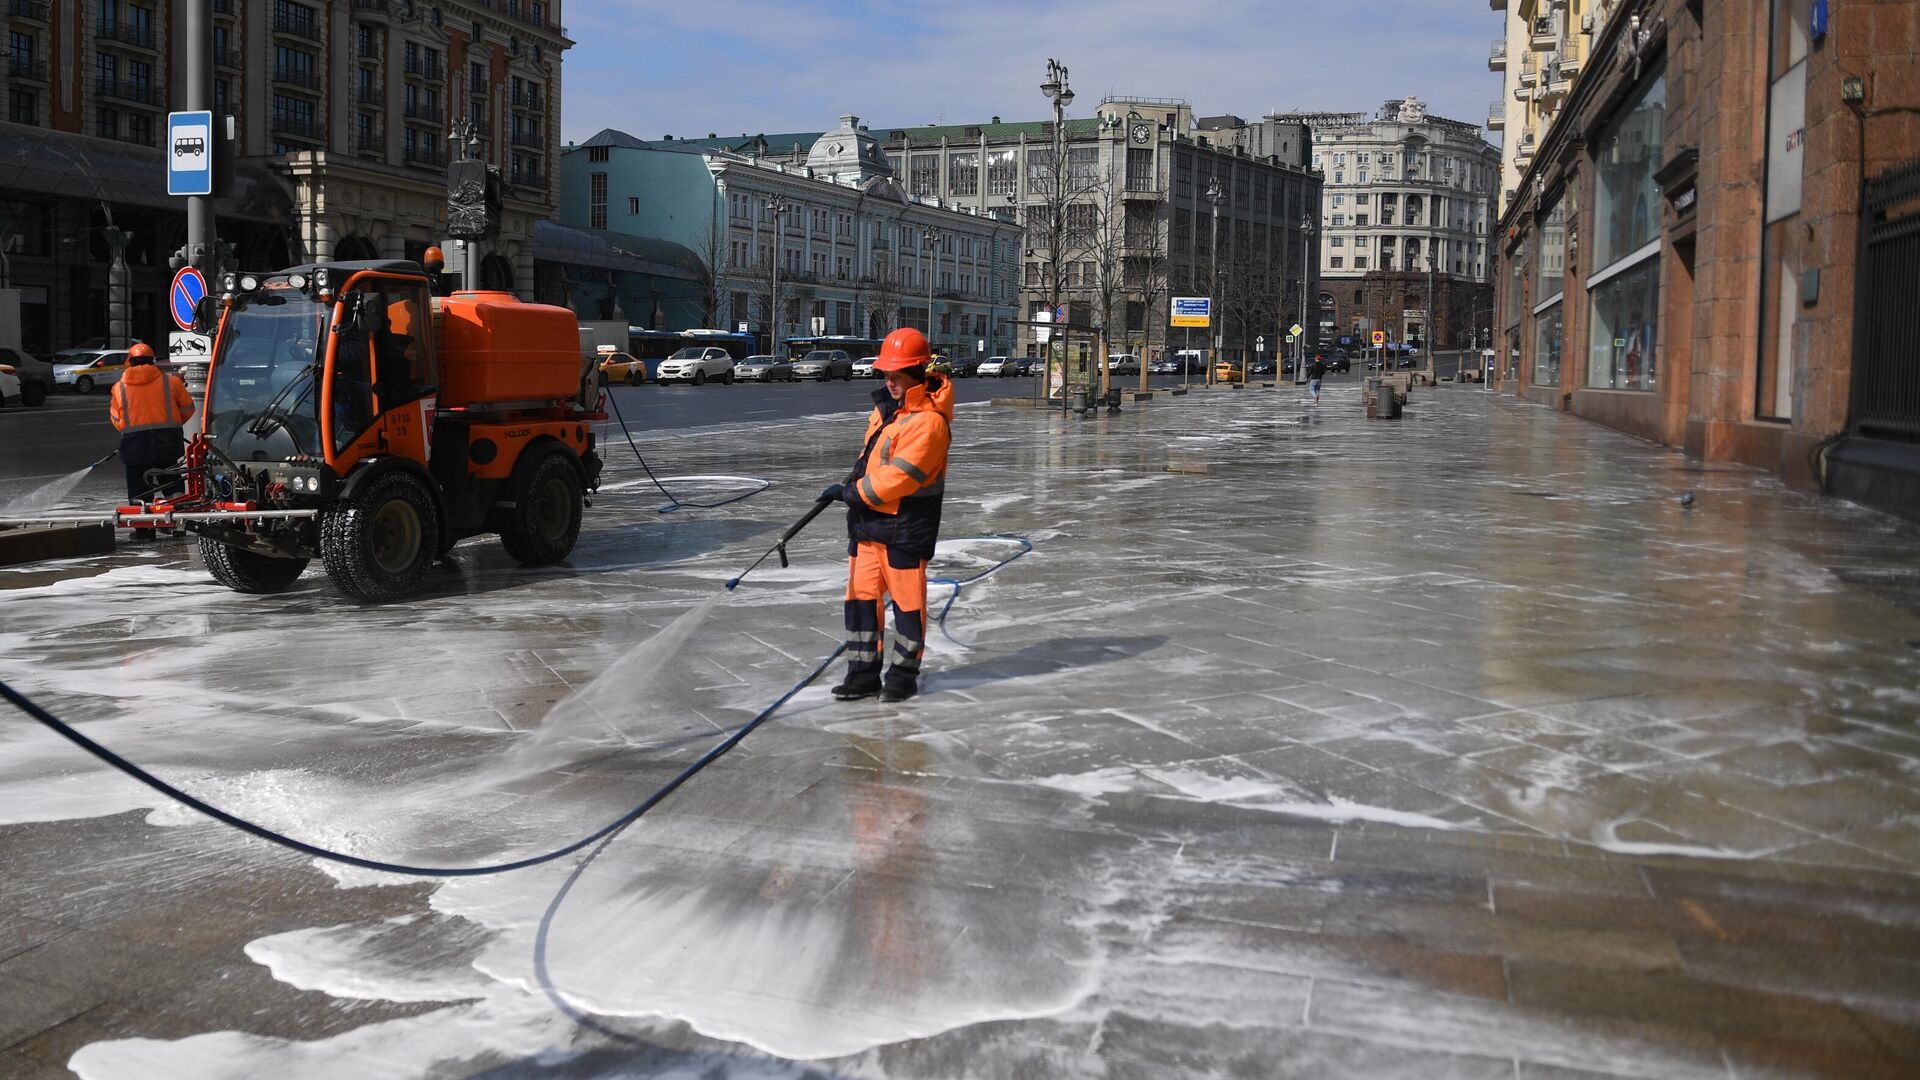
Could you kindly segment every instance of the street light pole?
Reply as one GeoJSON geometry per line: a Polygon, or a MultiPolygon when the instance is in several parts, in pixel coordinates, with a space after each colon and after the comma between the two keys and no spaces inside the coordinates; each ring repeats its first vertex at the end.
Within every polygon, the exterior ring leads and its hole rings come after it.
{"type": "Polygon", "coordinates": [[[1218,207],[1223,195],[1216,175],[1210,179],[1205,194],[1211,205],[1210,234],[1209,330],[1213,345],[1207,372],[1209,386],[1213,380],[1214,365],[1218,365],[1223,349],[1222,319],[1218,301],[1219,290],[1217,237],[1218,229],[1218,207]]]}
{"type": "Polygon", "coordinates": [[[1301,231],[1301,264],[1300,333],[1297,337],[1298,351],[1295,368],[1295,385],[1302,385],[1306,383],[1305,365],[1308,307],[1309,277],[1309,254],[1313,229],[1313,217],[1309,214],[1303,214],[1299,227],[1301,231]]]}
{"type": "Polygon", "coordinates": [[[1433,289],[1436,258],[1435,246],[1438,241],[1429,237],[1427,258],[1428,274],[1426,301],[1427,305],[1425,323],[1426,350],[1428,363],[1428,380],[1430,384],[1437,383],[1436,367],[1433,346],[1435,334],[1437,306],[1433,289]]]}
{"type": "Polygon", "coordinates": [[[938,265],[938,249],[937,244],[941,234],[936,229],[929,227],[923,231],[923,241],[932,258],[932,264],[928,268],[927,296],[928,294],[927,337],[930,343],[934,340],[935,330],[935,277],[938,265]]]}
{"type": "MultiPolygon", "coordinates": [[[[1047,62],[1047,79],[1039,87],[1052,101],[1054,113],[1053,142],[1053,163],[1054,196],[1051,201],[1048,225],[1051,262],[1050,319],[1060,313],[1062,297],[1062,255],[1061,248],[1065,195],[1065,160],[1064,111],[1075,98],[1068,85],[1068,69],[1051,57],[1047,62]]],[[[1068,365],[1066,344],[1059,326],[1050,335],[1050,351],[1057,344],[1060,357],[1063,405],[1067,399],[1068,365]]],[[[1048,370],[1053,366],[1049,358],[1048,370]]]]}
{"type": "Polygon", "coordinates": [[[765,206],[773,216],[774,245],[771,266],[771,318],[769,324],[769,354],[778,357],[780,310],[779,266],[784,254],[784,244],[782,224],[783,215],[791,207],[783,197],[776,194],[766,199],[765,206]]]}

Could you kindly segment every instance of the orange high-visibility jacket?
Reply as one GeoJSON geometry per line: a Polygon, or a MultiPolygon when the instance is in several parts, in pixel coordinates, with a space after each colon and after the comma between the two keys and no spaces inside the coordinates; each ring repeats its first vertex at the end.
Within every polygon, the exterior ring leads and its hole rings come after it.
{"type": "Polygon", "coordinates": [[[910,387],[897,405],[882,387],[874,393],[876,407],[869,419],[864,442],[872,448],[860,462],[859,478],[851,486],[849,525],[851,539],[884,542],[920,559],[931,558],[938,532],[953,413],[953,386],[945,377],[933,375],[922,385],[910,387]]]}
{"type": "Polygon", "coordinates": [[[193,401],[181,378],[150,364],[132,365],[112,389],[110,404],[110,421],[122,433],[151,429],[179,428],[193,415],[193,401]]]}

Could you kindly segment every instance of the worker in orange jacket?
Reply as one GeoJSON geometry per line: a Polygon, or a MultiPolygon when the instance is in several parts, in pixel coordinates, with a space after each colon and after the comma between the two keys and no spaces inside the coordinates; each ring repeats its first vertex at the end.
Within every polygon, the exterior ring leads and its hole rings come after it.
{"type": "MultiPolygon", "coordinates": [[[[173,467],[184,455],[183,425],[194,413],[194,403],[180,376],[156,367],[154,350],[146,343],[136,343],[128,350],[128,370],[113,388],[110,400],[110,420],[121,433],[119,456],[125,469],[128,503],[138,504],[154,493],[174,494],[182,490],[179,477],[164,479],[158,485],[149,483],[146,474],[149,469],[173,467]]],[[[133,530],[134,540],[154,540],[156,532],[149,527],[133,530]]]]}
{"type": "Polygon", "coordinates": [[[886,701],[901,701],[916,694],[926,635],[926,569],[937,542],[953,411],[953,387],[946,378],[926,372],[932,354],[924,334],[905,327],[886,336],[874,365],[886,384],[872,395],[875,405],[867,425],[865,447],[848,483],[823,490],[822,500],[841,499],[848,504],[850,570],[844,609],[850,659],[845,680],[831,691],[839,700],[854,700],[878,694],[886,701]],[[894,634],[891,666],[883,672],[884,602],[892,603],[894,634]]]}

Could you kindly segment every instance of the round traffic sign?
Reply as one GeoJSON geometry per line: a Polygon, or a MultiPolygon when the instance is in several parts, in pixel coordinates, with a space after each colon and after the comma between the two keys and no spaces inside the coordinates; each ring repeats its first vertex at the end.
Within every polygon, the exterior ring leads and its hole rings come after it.
{"type": "Polygon", "coordinates": [[[170,292],[170,312],[177,326],[183,331],[193,331],[196,307],[208,292],[204,277],[196,268],[189,266],[181,269],[174,278],[170,292]]]}

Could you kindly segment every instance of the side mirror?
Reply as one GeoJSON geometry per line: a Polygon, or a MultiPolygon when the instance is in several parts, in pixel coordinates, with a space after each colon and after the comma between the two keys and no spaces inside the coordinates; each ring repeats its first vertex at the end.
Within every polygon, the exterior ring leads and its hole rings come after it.
{"type": "Polygon", "coordinates": [[[355,305],[352,318],[352,324],[356,330],[370,334],[385,330],[388,324],[387,311],[379,296],[368,292],[355,293],[355,305]]]}
{"type": "Polygon", "coordinates": [[[223,302],[221,298],[211,293],[203,296],[194,308],[193,328],[196,333],[207,335],[214,333],[218,326],[223,302]]]}

